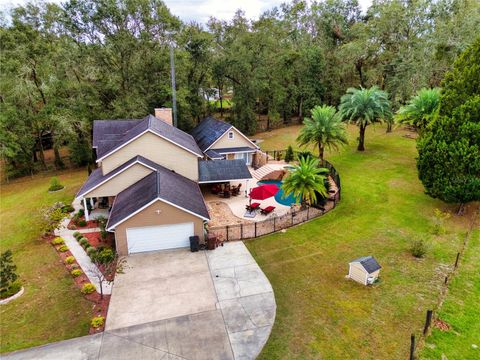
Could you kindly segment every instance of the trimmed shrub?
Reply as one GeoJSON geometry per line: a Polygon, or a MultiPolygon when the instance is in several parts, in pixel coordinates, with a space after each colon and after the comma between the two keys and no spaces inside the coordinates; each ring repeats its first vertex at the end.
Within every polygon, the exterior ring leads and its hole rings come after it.
{"type": "MultiPolygon", "coordinates": [[[[5,252],[1,253],[0,258],[0,291],[2,295],[10,290],[13,285],[18,278],[17,272],[17,267],[13,261],[13,254],[11,250],[6,250],[5,252]]],[[[5,295],[6,298],[11,295],[5,295]]]]}
{"type": "Polygon", "coordinates": [[[79,267],[79,265],[75,263],[74,263],[73,264],[72,263],[70,267],[73,271],[73,269],[78,269],[79,267]]]}
{"type": "Polygon", "coordinates": [[[64,205],[66,206],[62,207],[62,211],[66,213],[70,213],[74,211],[75,210],[73,206],[71,205],[64,205]]]}
{"type": "Polygon", "coordinates": [[[102,230],[100,231],[100,235],[103,241],[104,240],[107,238],[108,232],[106,230],[102,230]]]}
{"type": "Polygon", "coordinates": [[[78,242],[79,238],[83,235],[79,232],[77,231],[73,233],[74,238],[77,239],[78,242]]]}
{"type": "Polygon", "coordinates": [[[89,244],[88,240],[84,237],[83,237],[78,240],[80,245],[84,248],[88,245],[89,245],[89,244]]]}
{"type": "Polygon", "coordinates": [[[75,257],[73,256],[69,256],[65,259],[65,263],[68,264],[73,264],[75,261],[75,257]]]}
{"type": "Polygon", "coordinates": [[[51,191],[57,191],[63,189],[64,187],[59,181],[57,177],[52,177],[50,181],[50,186],[48,190],[51,191]]]}
{"type": "Polygon", "coordinates": [[[57,237],[55,238],[51,241],[52,246],[53,245],[63,245],[64,243],[64,239],[60,237],[57,237]]]}
{"type": "Polygon", "coordinates": [[[69,248],[65,245],[63,245],[59,247],[58,250],[58,251],[63,252],[65,252],[69,250],[69,248]]]}
{"type": "Polygon", "coordinates": [[[82,270],[78,269],[73,269],[71,272],[71,274],[73,277],[77,277],[81,275],[83,273],[82,270]]]}
{"type": "Polygon", "coordinates": [[[82,219],[78,221],[78,226],[83,227],[87,226],[87,222],[84,220],[82,219]]]}
{"type": "Polygon", "coordinates": [[[97,249],[95,247],[91,246],[86,249],[86,251],[88,256],[92,259],[97,255],[97,249]]]}
{"type": "Polygon", "coordinates": [[[84,209],[80,209],[77,213],[77,215],[79,218],[83,216],[84,216],[84,209]]]}
{"type": "Polygon", "coordinates": [[[95,285],[91,283],[85,283],[82,287],[81,292],[84,294],[90,294],[97,290],[96,289],[95,285]]]}
{"type": "Polygon", "coordinates": [[[105,318],[101,316],[97,316],[93,318],[91,322],[91,326],[94,328],[98,328],[103,326],[104,324],[105,318]]]}
{"type": "Polygon", "coordinates": [[[0,299],[5,299],[16,294],[21,290],[22,286],[20,282],[21,281],[15,281],[5,290],[0,291],[0,299]]]}
{"type": "Polygon", "coordinates": [[[114,260],[115,256],[115,255],[114,251],[110,248],[104,248],[99,251],[98,252],[97,259],[99,263],[105,264],[109,263],[114,260]]]}
{"type": "Polygon", "coordinates": [[[292,146],[289,145],[286,151],[285,158],[285,162],[289,163],[289,162],[294,160],[294,154],[292,146]]]}
{"type": "Polygon", "coordinates": [[[413,241],[411,246],[410,251],[413,256],[417,258],[423,258],[426,254],[427,250],[427,246],[424,240],[422,239],[417,239],[413,241]]]}

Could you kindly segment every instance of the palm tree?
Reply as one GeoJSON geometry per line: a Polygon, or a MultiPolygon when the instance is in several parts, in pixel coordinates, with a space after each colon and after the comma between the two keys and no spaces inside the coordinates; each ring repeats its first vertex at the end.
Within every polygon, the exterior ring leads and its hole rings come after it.
{"type": "Polygon", "coordinates": [[[358,150],[365,151],[364,141],[365,139],[365,131],[367,126],[375,122],[382,122],[387,118],[391,116],[391,107],[390,102],[388,99],[388,94],[374,85],[373,87],[366,89],[362,88],[358,89],[352,88],[348,89],[346,94],[341,99],[341,103],[339,109],[342,119],[347,121],[347,122],[356,124],[360,128],[358,150]]]}
{"type": "Polygon", "coordinates": [[[284,179],[281,187],[284,192],[284,197],[288,196],[288,194],[293,194],[295,198],[300,200],[303,208],[307,204],[311,205],[317,203],[317,193],[324,198],[327,197],[327,190],[324,183],[328,169],[322,168],[319,167],[319,160],[313,157],[299,158],[299,164],[293,167],[293,168],[284,179]]]}
{"type": "Polygon", "coordinates": [[[322,106],[315,106],[311,111],[311,118],[305,118],[303,122],[304,126],[301,131],[297,139],[300,146],[308,145],[311,144],[318,147],[320,159],[323,161],[325,148],[330,148],[338,149],[339,144],[348,144],[345,127],[338,115],[334,107],[324,105],[322,106]]]}
{"type": "Polygon", "coordinates": [[[434,88],[430,89],[424,88],[417,92],[415,96],[410,99],[407,104],[401,107],[397,112],[396,120],[400,123],[408,124],[421,131],[426,127],[439,107],[440,101],[440,88],[434,88]]]}

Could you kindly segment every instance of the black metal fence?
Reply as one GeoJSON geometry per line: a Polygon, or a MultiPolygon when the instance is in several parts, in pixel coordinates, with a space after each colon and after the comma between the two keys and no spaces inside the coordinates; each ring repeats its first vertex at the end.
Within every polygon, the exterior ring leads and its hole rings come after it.
{"type": "Polygon", "coordinates": [[[310,206],[303,210],[294,211],[294,209],[283,215],[277,216],[274,214],[262,221],[252,222],[232,225],[211,227],[208,229],[208,233],[213,234],[221,241],[225,241],[240,240],[254,238],[270,234],[302,223],[320,216],[336,207],[341,198],[341,187],[340,176],[334,166],[325,160],[320,163],[320,167],[326,167],[329,171],[329,175],[335,183],[337,188],[336,192],[330,195],[323,205],[312,207],[310,206]]]}

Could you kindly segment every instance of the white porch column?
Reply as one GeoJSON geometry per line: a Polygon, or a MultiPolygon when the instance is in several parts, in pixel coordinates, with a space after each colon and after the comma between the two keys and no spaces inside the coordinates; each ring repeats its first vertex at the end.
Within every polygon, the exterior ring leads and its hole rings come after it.
{"type": "Polygon", "coordinates": [[[89,216],[88,211],[87,202],[86,198],[83,198],[84,210],[85,216],[85,220],[88,221],[89,221],[89,216]]]}
{"type": "Polygon", "coordinates": [[[245,193],[245,197],[248,197],[249,191],[249,179],[246,179],[246,184],[245,193]]]}

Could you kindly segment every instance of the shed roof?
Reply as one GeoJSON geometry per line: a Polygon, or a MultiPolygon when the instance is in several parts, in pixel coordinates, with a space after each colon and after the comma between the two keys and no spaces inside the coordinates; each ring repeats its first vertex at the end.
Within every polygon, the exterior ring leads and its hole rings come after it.
{"type": "Polygon", "coordinates": [[[161,166],[157,164],[157,171],[153,172],[129,187],[117,195],[112,208],[108,222],[107,227],[110,230],[156,199],[166,202],[204,219],[209,219],[209,215],[200,189],[197,183],[161,166]]]}
{"type": "Polygon", "coordinates": [[[101,158],[116,150],[145,131],[149,130],[156,134],[201,157],[203,154],[199,148],[194,138],[189,134],[151,115],[147,115],[145,118],[138,120],[124,120],[120,121],[110,120],[98,120],[94,121],[93,142],[97,149],[97,157],[101,158]]]}
{"type": "Polygon", "coordinates": [[[191,132],[191,134],[195,139],[198,145],[203,152],[218,139],[227,131],[233,126],[221,120],[218,120],[212,117],[207,117],[198,124],[191,132]]]}
{"type": "Polygon", "coordinates": [[[350,263],[360,263],[362,266],[367,272],[369,274],[381,269],[381,267],[377,261],[373,256],[364,256],[351,261],[350,263]]]}
{"type": "Polygon", "coordinates": [[[235,160],[205,160],[199,161],[199,182],[205,182],[203,183],[214,182],[228,181],[233,180],[248,179],[252,178],[252,176],[246,165],[244,160],[240,159],[235,160]]]}

